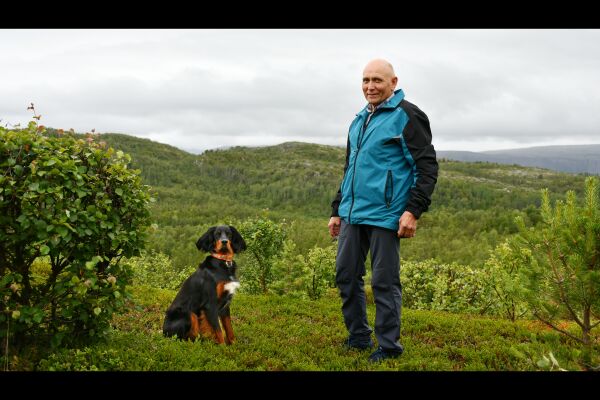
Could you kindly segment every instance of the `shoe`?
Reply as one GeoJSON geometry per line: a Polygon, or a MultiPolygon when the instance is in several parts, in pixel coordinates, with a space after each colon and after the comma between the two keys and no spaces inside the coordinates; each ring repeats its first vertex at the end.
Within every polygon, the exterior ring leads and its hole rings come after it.
{"type": "Polygon", "coordinates": [[[371,338],[359,340],[353,339],[349,337],[345,340],[344,345],[345,349],[354,349],[363,350],[370,349],[374,347],[374,344],[371,338]]]}
{"type": "Polygon", "coordinates": [[[375,351],[370,355],[369,360],[371,362],[380,362],[386,359],[399,357],[403,352],[404,351],[386,351],[380,346],[379,346],[376,351],[375,351]]]}

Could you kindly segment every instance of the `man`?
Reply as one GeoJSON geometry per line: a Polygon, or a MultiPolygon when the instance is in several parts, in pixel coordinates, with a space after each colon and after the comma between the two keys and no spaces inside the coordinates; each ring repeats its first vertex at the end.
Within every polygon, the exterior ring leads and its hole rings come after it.
{"type": "Polygon", "coordinates": [[[438,167],[428,118],[420,109],[405,100],[402,89],[395,90],[398,80],[390,63],[384,60],[376,59],[368,63],[363,72],[362,89],[368,104],[356,117],[349,127],[344,174],[340,189],[332,203],[332,214],[328,227],[332,237],[339,236],[336,264],[336,281],[342,300],[342,311],[349,336],[345,345],[350,348],[365,349],[374,347],[371,337],[372,330],[367,321],[364,282],[366,255],[371,250],[372,273],[372,287],[376,306],[375,336],[379,345],[368,360],[376,362],[401,355],[404,347],[399,343],[402,290],[400,278],[399,238],[414,238],[419,217],[428,209],[437,179],[438,167]]]}

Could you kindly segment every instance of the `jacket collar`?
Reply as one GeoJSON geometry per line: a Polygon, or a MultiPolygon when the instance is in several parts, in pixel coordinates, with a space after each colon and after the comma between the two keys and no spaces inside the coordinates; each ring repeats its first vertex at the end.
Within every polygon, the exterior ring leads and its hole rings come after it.
{"type": "MultiPolygon", "coordinates": [[[[402,89],[399,89],[394,92],[393,96],[385,101],[377,107],[377,109],[381,108],[382,109],[392,109],[396,108],[399,104],[405,97],[404,93],[402,89]]],[[[369,114],[369,103],[356,115],[361,115],[365,116],[365,115],[369,114]]]]}

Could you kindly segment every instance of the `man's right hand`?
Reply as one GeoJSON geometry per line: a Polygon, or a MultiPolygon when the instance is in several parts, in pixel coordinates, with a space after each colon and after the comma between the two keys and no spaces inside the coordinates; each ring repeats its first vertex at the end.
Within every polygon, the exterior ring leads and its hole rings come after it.
{"type": "Polygon", "coordinates": [[[339,217],[331,217],[328,226],[331,237],[336,237],[339,235],[341,223],[341,218],[339,217]]]}

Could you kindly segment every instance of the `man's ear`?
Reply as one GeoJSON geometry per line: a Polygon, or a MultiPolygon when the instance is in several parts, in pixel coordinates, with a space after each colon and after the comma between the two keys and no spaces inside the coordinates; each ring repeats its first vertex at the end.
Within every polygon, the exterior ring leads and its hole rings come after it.
{"type": "Polygon", "coordinates": [[[216,226],[214,226],[210,228],[197,240],[196,245],[199,251],[202,251],[209,252],[213,251],[214,243],[214,233],[216,229],[216,226]]]}
{"type": "Polygon", "coordinates": [[[231,244],[234,251],[234,253],[238,253],[242,251],[246,250],[246,244],[243,238],[240,233],[236,230],[236,228],[230,225],[229,228],[231,229],[232,235],[232,242],[231,244]]]}

